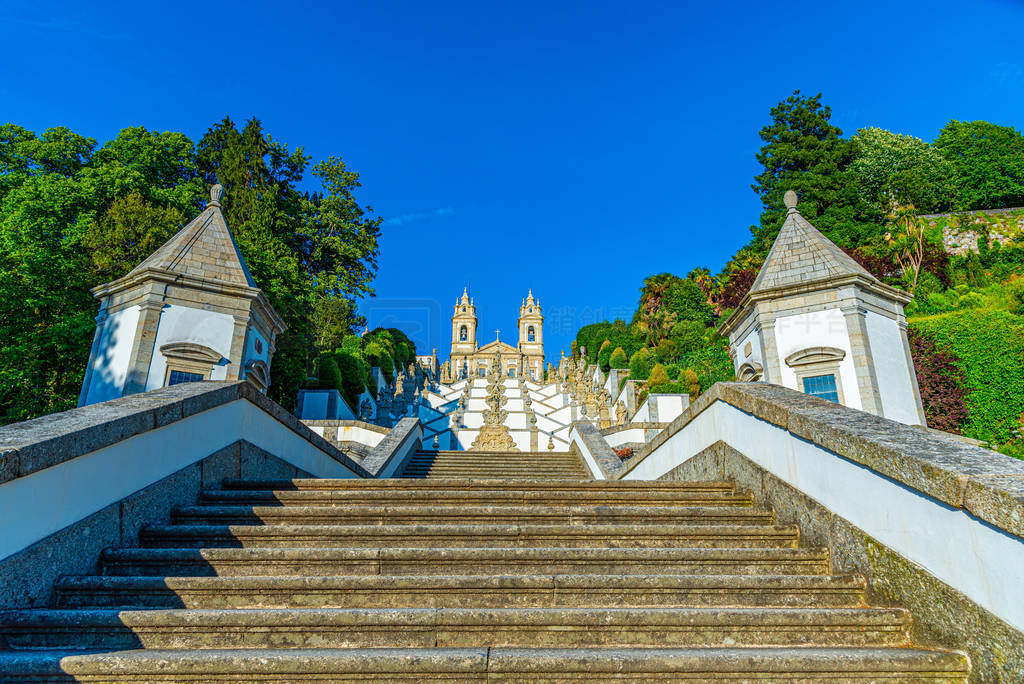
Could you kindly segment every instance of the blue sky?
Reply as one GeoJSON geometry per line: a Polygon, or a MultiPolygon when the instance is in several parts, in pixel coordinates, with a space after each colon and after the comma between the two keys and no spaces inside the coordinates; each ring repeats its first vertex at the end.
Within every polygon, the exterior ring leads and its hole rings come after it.
{"type": "Polygon", "coordinates": [[[334,2],[160,3],[0,3],[0,118],[38,131],[59,124],[104,141],[128,125],[184,132],[195,139],[226,114],[239,121],[256,115],[275,138],[303,148],[316,159],[338,154],[363,177],[359,198],[386,219],[375,299],[363,306],[373,324],[404,326],[422,348],[448,349],[453,301],[470,282],[480,315],[480,341],[493,339],[497,327],[512,344],[519,302],[531,286],[547,312],[545,339],[548,359],[556,359],[581,324],[631,314],[644,276],[668,270],[681,275],[702,264],[717,270],[746,239],[760,209],[750,186],[759,138],[770,107],[795,89],[822,94],[844,132],[873,125],[931,140],[948,119],[983,120],[1024,128],[1024,55],[1019,45],[1024,3],[1006,0],[883,2],[852,3],[517,2],[513,3],[334,2]]]}

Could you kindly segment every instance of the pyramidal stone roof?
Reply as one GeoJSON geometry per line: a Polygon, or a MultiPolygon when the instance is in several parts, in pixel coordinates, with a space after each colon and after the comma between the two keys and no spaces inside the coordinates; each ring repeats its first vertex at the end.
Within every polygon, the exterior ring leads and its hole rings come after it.
{"type": "Polygon", "coordinates": [[[211,187],[211,199],[205,210],[130,272],[128,276],[150,268],[163,270],[201,279],[257,288],[223,216],[220,200],[223,196],[223,188],[218,184],[211,187]]]}
{"type": "Polygon", "coordinates": [[[879,281],[819,231],[800,214],[796,207],[797,194],[790,189],[784,199],[788,212],[785,222],[751,288],[751,293],[806,284],[817,281],[824,281],[847,275],[858,275],[877,283],[879,281]]]}

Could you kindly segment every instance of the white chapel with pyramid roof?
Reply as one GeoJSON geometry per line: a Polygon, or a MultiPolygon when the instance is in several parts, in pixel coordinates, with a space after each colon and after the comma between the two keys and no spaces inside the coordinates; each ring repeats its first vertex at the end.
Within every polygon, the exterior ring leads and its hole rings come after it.
{"type": "Polygon", "coordinates": [[[179,383],[201,380],[248,380],[264,391],[269,386],[271,361],[277,337],[286,327],[252,277],[221,212],[222,186],[214,185],[206,209],[128,274],[92,290],[101,303],[93,343],[79,402],[81,406],[179,383]]]}

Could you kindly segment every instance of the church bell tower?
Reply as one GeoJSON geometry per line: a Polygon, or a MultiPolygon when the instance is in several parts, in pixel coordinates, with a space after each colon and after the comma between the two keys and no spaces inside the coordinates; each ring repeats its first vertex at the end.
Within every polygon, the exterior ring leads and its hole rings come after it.
{"type": "Polygon", "coordinates": [[[523,300],[518,321],[519,339],[519,351],[524,357],[524,375],[540,380],[543,376],[544,353],[543,348],[543,318],[539,301],[535,299],[530,290],[526,299],[523,300]]]}
{"type": "Polygon", "coordinates": [[[464,370],[472,371],[470,358],[477,350],[476,334],[477,326],[477,318],[473,301],[468,295],[468,291],[464,289],[463,295],[456,303],[452,319],[451,371],[454,378],[461,378],[464,370]]]}

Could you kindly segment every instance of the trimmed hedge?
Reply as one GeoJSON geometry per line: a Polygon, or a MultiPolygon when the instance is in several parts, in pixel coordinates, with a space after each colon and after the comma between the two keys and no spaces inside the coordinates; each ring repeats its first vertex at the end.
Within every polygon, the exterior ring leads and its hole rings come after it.
{"type": "Polygon", "coordinates": [[[1024,408],[1024,320],[1005,311],[965,310],[910,320],[910,327],[927,335],[940,348],[948,349],[955,359],[953,363],[961,368],[966,378],[968,417],[963,426],[963,435],[997,444],[1003,444],[1014,439],[1017,426],[1024,408]]]}

